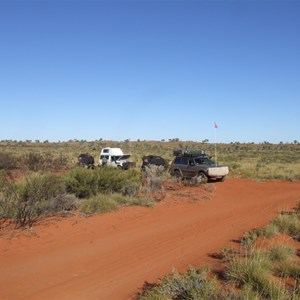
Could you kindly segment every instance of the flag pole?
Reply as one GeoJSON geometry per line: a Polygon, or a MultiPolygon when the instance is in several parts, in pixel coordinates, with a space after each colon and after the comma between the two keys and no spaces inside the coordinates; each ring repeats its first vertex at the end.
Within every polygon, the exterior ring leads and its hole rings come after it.
{"type": "Polygon", "coordinates": [[[217,130],[218,126],[216,122],[214,122],[215,136],[215,160],[216,164],[218,163],[217,152],[217,130]]]}

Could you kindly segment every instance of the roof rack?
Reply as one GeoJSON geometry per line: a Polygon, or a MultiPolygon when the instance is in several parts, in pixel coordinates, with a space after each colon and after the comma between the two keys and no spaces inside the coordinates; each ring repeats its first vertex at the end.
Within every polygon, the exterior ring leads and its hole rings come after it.
{"type": "Polygon", "coordinates": [[[200,149],[193,149],[186,148],[182,149],[174,149],[173,151],[173,155],[176,156],[183,156],[194,157],[203,156],[207,156],[204,150],[200,149]]]}

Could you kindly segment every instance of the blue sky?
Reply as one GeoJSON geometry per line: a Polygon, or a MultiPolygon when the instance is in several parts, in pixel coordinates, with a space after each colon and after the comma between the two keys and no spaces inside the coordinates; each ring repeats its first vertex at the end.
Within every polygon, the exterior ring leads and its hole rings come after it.
{"type": "Polygon", "coordinates": [[[65,141],[71,139],[95,140],[100,138],[115,140],[158,140],[176,138],[181,140],[231,142],[292,142],[300,139],[300,1],[189,1],[156,0],[90,1],[0,0],[0,139],[65,141]],[[214,122],[218,123],[218,129],[214,129],[214,122]]]}

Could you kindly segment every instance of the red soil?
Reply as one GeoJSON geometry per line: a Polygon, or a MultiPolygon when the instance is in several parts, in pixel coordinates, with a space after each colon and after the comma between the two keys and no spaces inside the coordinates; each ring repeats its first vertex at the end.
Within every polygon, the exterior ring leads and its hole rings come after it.
{"type": "Polygon", "coordinates": [[[51,219],[35,225],[33,229],[16,232],[0,231],[0,299],[133,299],[145,281],[154,282],[160,277],[171,272],[173,267],[183,272],[190,265],[196,267],[213,262],[209,255],[217,252],[232,241],[240,238],[245,231],[263,227],[281,211],[291,210],[300,199],[300,182],[258,182],[247,180],[229,179],[225,182],[208,185],[206,190],[199,188],[184,188],[174,191],[168,191],[165,199],[154,208],[132,207],[124,208],[114,213],[86,218],[81,216],[51,219]]]}

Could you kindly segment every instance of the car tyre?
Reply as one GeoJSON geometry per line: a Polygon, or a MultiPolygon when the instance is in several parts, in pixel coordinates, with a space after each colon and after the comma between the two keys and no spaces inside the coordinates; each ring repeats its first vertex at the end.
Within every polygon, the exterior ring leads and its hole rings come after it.
{"type": "Polygon", "coordinates": [[[208,182],[208,178],[206,174],[202,172],[201,171],[198,175],[198,181],[202,183],[207,183],[208,182]]]}
{"type": "Polygon", "coordinates": [[[177,178],[179,180],[183,179],[182,178],[181,174],[179,170],[175,170],[174,173],[175,178],[177,178]]]}

